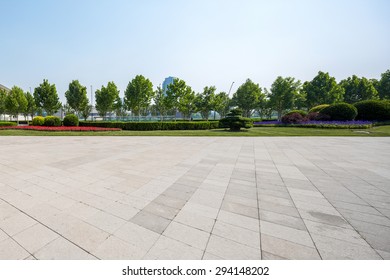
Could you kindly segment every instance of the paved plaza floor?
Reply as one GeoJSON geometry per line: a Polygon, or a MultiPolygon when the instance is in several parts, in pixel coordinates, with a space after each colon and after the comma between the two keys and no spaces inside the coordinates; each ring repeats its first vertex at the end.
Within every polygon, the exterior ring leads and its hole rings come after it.
{"type": "Polygon", "coordinates": [[[390,259],[390,138],[277,137],[273,138],[189,137],[0,137],[0,259],[284,259],[390,259]]]}

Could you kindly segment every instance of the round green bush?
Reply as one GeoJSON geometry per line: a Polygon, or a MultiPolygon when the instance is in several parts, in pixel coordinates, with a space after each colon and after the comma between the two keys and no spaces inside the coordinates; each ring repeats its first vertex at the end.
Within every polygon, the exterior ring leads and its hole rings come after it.
{"type": "Polygon", "coordinates": [[[306,117],[307,113],[306,111],[300,110],[293,110],[289,112],[284,115],[285,116],[297,113],[301,115],[302,117],[306,117]]]}
{"type": "Polygon", "coordinates": [[[48,116],[44,118],[44,126],[61,126],[61,122],[60,118],[59,118],[55,116],[48,116]]]}
{"type": "Polygon", "coordinates": [[[309,113],[316,112],[320,112],[321,110],[330,106],[329,104],[322,104],[311,108],[309,111],[309,113]]]}
{"type": "Polygon", "coordinates": [[[79,120],[77,116],[73,114],[69,114],[68,116],[67,114],[63,120],[63,125],[66,126],[78,126],[79,124],[79,120]]]}
{"type": "Polygon", "coordinates": [[[365,101],[361,101],[354,104],[355,107],[357,108],[358,114],[356,118],[357,120],[378,121],[383,121],[390,120],[390,101],[380,100],[367,100],[365,101]]]}
{"type": "Polygon", "coordinates": [[[334,104],[322,109],[320,112],[321,114],[329,116],[330,120],[345,121],[354,120],[354,119],[357,115],[357,109],[353,105],[346,103],[336,103],[338,104],[334,104]]]}
{"type": "Polygon", "coordinates": [[[227,116],[219,121],[220,127],[223,128],[230,128],[231,131],[240,131],[242,127],[243,128],[250,129],[253,125],[253,121],[249,118],[242,117],[242,110],[238,109],[233,109],[227,116]]]}
{"type": "Polygon", "coordinates": [[[45,121],[45,118],[41,116],[36,116],[38,117],[34,117],[32,121],[32,125],[35,126],[43,126],[45,121]]]}

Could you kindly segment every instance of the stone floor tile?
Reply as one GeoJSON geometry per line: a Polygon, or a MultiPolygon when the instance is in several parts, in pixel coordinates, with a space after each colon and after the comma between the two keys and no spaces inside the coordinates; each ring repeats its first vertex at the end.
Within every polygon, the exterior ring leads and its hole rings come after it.
{"type": "Polygon", "coordinates": [[[190,212],[192,211],[181,210],[177,215],[173,221],[178,222],[182,224],[190,226],[194,228],[202,230],[206,232],[211,232],[213,226],[216,220],[202,215],[198,213],[190,212]]]}
{"type": "Polygon", "coordinates": [[[30,255],[30,253],[12,239],[8,238],[0,242],[0,260],[22,260],[26,258],[30,255]]]}
{"type": "Polygon", "coordinates": [[[269,222],[294,228],[300,230],[306,230],[306,227],[302,219],[300,218],[295,217],[287,215],[277,213],[260,209],[260,219],[264,221],[268,221],[269,222]]]}
{"type": "Polygon", "coordinates": [[[259,231],[251,231],[251,230],[223,222],[217,219],[213,229],[212,234],[240,243],[253,248],[260,249],[260,235],[259,231]]]}
{"type": "Polygon", "coordinates": [[[24,248],[30,253],[34,253],[38,250],[46,245],[50,242],[59,237],[59,235],[43,225],[38,223],[31,227],[13,236],[13,239],[19,243],[24,248]]]}
{"type": "Polygon", "coordinates": [[[269,211],[277,213],[291,216],[295,217],[300,218],[300,215],[298,211],[295,207],[279,205],[271,202],[263,202],[259,203],[259,208],[263,210],[269,211]]]}
{"type": "Polygon", "coordinates": [[[250,217],[258,219],[258,209],[253,207],[248,206],[236,203],[235,202],[223,201],[221,208],[223,210],[234,213],[250,217]]]}
{"type": "Polygon", "coordinates": [[[123,240],[128,243],[132,244],[141,248],[147,251],[153,246],[160,236],[160,234],[128,221],[126,224],[125,224],[114,233],[114,237],[115,236],[123,240]]]}
{"type": "Polygon", "coordinates": [[[173,239],[177,240],[201,250],[204,250],[208,241],[210,234],[206,232],[186,225],[179,223],[173,221],[167,228],[163,233],[163,235],[173,239]]]}
{"type": "Polygon", "coordinates": [[[152,201],[155,203],[156,203],[173,208],[177,209],[181,209],[186,203],[186,201],[184,200],[171,197],[164,195],[164,193],[163,193],[154,200],[152,201]]]}
{"type": "Polygon", "coordinates": [[[377,253],[385,260],[390,260],[390,252],[388,252],[380,250],[376,250],[377,253]]]}
{"type": "Polygon", "coordinates": [[[286,260],[285,258],[281,257],[265,251],[263,249],[262,254],[262,260],[286,260]]]}
{"type": "Polygon", "coordinates": [[[95,256],[101,259],[108,260],[140,260],[145,256],[147,252],[146,250],[132,244],[126,242],[114,236],[109,236],[93,253],[95,256]]]}
{"type": "Polygon", "coordinates": [[[220,211],[217,218],[219,221],[247,229],[258,232],[259,230],[260,225],[259,224],[259,220],[257,219],[242,215],[234,213],[228,211],[220,210],[220,211]]]}
{"type": "Polygon", "coordinates": [[[114,202],[114,203],[109,205],[105,208],[103,210],[107,213],[117,217],[125,220],[128,221],[137,214],[140,210],[132,206],[118,202],[114,202]]]}
{"type": "Polygon", "coordinates": [[[37,223],[37,221],[28,216],[21,212],[20,212],[4,220],[0,221],[0,229],[1,229],[9,235],[12,236],[32,226],[37,223]]]}
{"type": "Polygon", "coordinates": [[[126,222],[126,220],[117,217],[103,211],[98,210],[100,211],[95,214],[87,219],[86,220],[87,223],[92,225],[99,229],[112,234],[126,222]]]}
{"type": "Polygon", "coordinates": [[[176,216],[179,211],[179,209],[163,205],[153,202],[152,202],[146,206],[142,211],[143,212],[147,211],[146,212],[171,220],[176,216]]]}
{"type": "Polygon", "coordinates": [[[317,211],[313,210],[312,211],[302,210],[300,208],[299,212],[302,218],[303,219],[312,221],[320,223],[332,225],[345,228],[352,229],[353,229],[349,222],[344,219],[340,214],[337,215],[325,213],[321,212],[321,210],[317,211]]]}
{"type": "Polygon", "coordinates": [[[206,249],[206,253],[212,254],[224,259],[237,260],[250,260],[261,259],[260,249],[256,249],[242,244],[216,235],[211,235],[209,242],[206,249]]]}
{"type": "Polygon", "coordinates": [[[203,251],[201,250],[181,242],[164,236],[161,236],[158,240],[145,256],[144,259],[148,259],[155,260],[153,259],[168,260],[200,260],[203,255],[203,251]]]}
{"type": "Polygon", "coordinates": [[[205,252],[203,256],[202,260],[223,260],[223,258],[217,256],[209,253],[207,252],[205,252]]]}
{"type": "Polygon", "coordinates": [[[72,243],[65,239],[61,237],[51,242],[34,254],[35,258],[43,260],[96,260],[96,257],[90,254],[84,250],[72,243]]]}
{"type": "Polygon", "coordinates": [[[160,234],[167,228],[171,221],[171,220],[165,218],[157,215],[155,215],[146,211],[141,211],[130,220],[132,222],[147,229],[148,229],[160,234]]]}
{"type": "Polygon", "coordinates": [[[261,236],[261,243],[262,251],[272,254],[282,258],[296,260],[312,260],[321,259],[317,251],[314,247],[309,247],[282,239],[262,233],[261,236]]]}

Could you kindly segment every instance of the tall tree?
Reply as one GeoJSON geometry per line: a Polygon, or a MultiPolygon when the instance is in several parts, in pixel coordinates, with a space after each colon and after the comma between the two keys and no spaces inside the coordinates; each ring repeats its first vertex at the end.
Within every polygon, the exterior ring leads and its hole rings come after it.
{"type": "Polygon", "coordinates": [[[344,101],[351,104],[357,102],[370,99],[379,99],[378,93],[371,81],[365,78],[360,78],[355,75],[353,76],[341,81],[340,84],[344,89],[345,92],[344,97],[344,101]]]}
{"type": "Polygon", "coordinates": [[[51,85],[48,81],[47,79],[44,79],[42,84],[39,85],[34,91],[34,97],[37,107],[43,109],[48,115],[52,115],[56,112],[61,108],[61,103],[60,103],[55,84],[51,85]]]}
{"type": "Polygon", "coordinates": [[[37,108],[36,103],[33,96],[30,92],[26,92],[25,95],[27,101],[27,105],[25,113],[27,117],[27,115],[30,115],[31,117],[31,119],[33,119],[36,112],[37,112],[37,108]]]}
{"type": "Polygon", "coordinates": [[[5,102],[7,94],[5,90],[0,88],[0,114],[1,116],[2,114],[5,121],[5,117],[6,109],[5,102]]]}
{"type": "Polygon", "coordinates": [[[208,87],[206,86],[203,90],[203,92],[197,95],[196,102],[197,109],[199,110],[201,114],[203,119],[208,120],[209,114],[211,110],[215,109],[215,94],[216,88],[217,87],[213,86],[208,87]]]}
{"type": "Polygon", "coordinates": [[[221,92],[217,94],[216,93],[214,100],[214,110],[218,112],[220,116],[220,118],[224,118],[230,110],[230,106],[231,100],[226,92],[221,92]]]}
{"type": "Polygon", "coordinates": [[[381,74],[381,78],[379,82],[379,93],[380,99],[390,99],[390,70],[387,70],[387,71],[381,74]]]}
{"type": "Polygon", "coordinates": [[[117,118],[118,116],[121,120],[125,115],[126,117],[126,106],[125,104],[119,96],[118,96],[115,101],[113,107],[114,110],[117,118]]]}
{"type": "Polygon", "coordinates": [[[313,80],[309,82],[305,82],[303,85],[303,90],[306,95],[306,100],[308,108],[311,108],[317,105],[324,104],[332,104],[343,100],[344,90],[341,86],[338,85],[335,78],[330,76],[329,73],[325,73],[320,71],[317,75],[313,80]]]}
{"type": "Polygon", "coordinates": [[[14,86],[7,95],[5,101],[5,106],[7,111],[12,115],[16,116],[17,117],[17,121],[19,124],[19,119],[18,117],[20,113],[24,113],[25,112],[27,108],[28,102],[26,98],[22,89],[16,86],[14,86]]]}
{"type": "Polygon", "coordinates": [[[284,78],[279,75],[271,86],[270,92],[268,97],[269,99],[269,105],[273,109],[278,112],[278,120],[280,120],[285,110],[293,108],[296,95],[297,95],[299,88],[301,84],[299,80],[297,82],[293,77],[288,77],[284,78]]]}
{"type": "Polygon", "coordinates": [[[185,81],[180,79],[175,78],[173,83],[169,84],[167,88],[165,101],[166,99],[166,106],[168,110],[173,110],[175,115],[175,121],[176,119],[176,113],[181,103],[180,99],[188,94],[192,93],[192,90],[190,86],[186,85],[185,81]]]}
{"type": "Polygon", "coordinates": [[[79,81],[77,80],[73,80],[69,85],[68,90],[65,92],[65,96],[68,104],[75,112],[77,116],[86,104],[88,104],[87,92],[87,88],[85,86],[81,85],[79,81]]]}
{"type": "Polygon", "coordinates": [[[167,112],[166,100],[166,96],[164,93],[163,87],[162,89],[161,86],[158,86],[156,91],[155,92],[153,100],[155,105],[155,107],[160,116],[160,120],[163,121],[164,116],[167,112]]]}
{"type": "Polygon", "coordinates": [[[197,107],[196,106],[195,102],[196,98],[195,93],[192,91],[188,90],[180,97],[179,102],[178,108],[181,113],[183,114],[183,118],[186,119],[190,119],[193,112],[194,113],[195,112],[197,107]]]}
{"type": "Polygon", "coordinates": [[[88,104],[85,104],[81,110],[81,114],[85,121],[87,120],[90,115],[92,111],[92,105],[87,103],[88,104]]]}
{"type": "Polygon", "coordinates": [[[234,94],[233,96],[233,100],[234,104],[243,110],[243,116],[246,117],[250,117],[252,113],[252,111],[256,108],[259,98],[262,93],[262,91],[258,84],[253,83],[250,79],[247,79],[245,83],[240,86],[234,94]]]}
{"type": "Polygon", "coordinates": [[[119,94],[117,87],[114,82],[108,82],[107,87],[103,86],[95,92],[96,108],[96,109],[99,113],[100,116],[104,118],[107,114],[111,114],[113,110],[114,103],[117,98],[118,98],[119,94]]]}
{"type": "Polygon", "coordinates": [[[125,91],[125,103],[128,108],[134,113],[140,117],[140,112],[148,107],[154,94],[153,85],[150,80],[141,75],[137,75],[132,81],[130,81],[125,91]]]}

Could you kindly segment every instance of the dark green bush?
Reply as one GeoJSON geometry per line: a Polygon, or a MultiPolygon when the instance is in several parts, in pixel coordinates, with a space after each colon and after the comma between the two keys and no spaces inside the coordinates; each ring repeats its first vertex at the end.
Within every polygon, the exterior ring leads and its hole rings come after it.
{"type": "Polygon", "coordinates": [[[53,126],[58,127],[56,126],[61,126],[61,121],[59,117],[53,116],[48,116],[44,118],[44,126],[53,126]]]}
{"type": "Polygon", "coordinates": [[[73,114],[69,114],[68,116],[67,114],[63,120],[63,125],[66,126],[78,126],[79,124],[79,120],[77,116],[73,114]]]}
{"type": "Polygon", "coordinates": [[[253,122],[250,118],[246,118],[242,117],[242,110],[238,109],[234,109],[230,111],[230,113],[226,117],[220,120],[220,127],[223,128],[230,128],[231,131],[240,131],[242,127],[243,128],[249,129],[253,126],[253,122]]]}
{"type": "Polygon", "coordinates": [[[321,110],[330,106],[329,104],[322,104],[311,108],[309,111],[309,113],[316,112],[320,112],[321,110]]]}
{"type": "Polygon", "coordinates": [[[214,129],[219,127],[219,121],[188,121],[166,122],[100,122],[80,121],[79,124],[81,126],[106,127],[107,128],[120,128],[123,130],[143,131],[158,130],[203,130],[214,129]]]}
{"type": "Polygon", "coordinates": [[[292,114],[298,113],[299,114],[303,117],[306,117],[307,113],[306,111],[300,110],[293,110],[289,112],[284,115],[285,116],[292,114]]]}
{"type": "Polygon", "coordinates": [[[36,116],[38,117],[34,117],[32,123],[33,126],[43,126],[45,121],[45,118],[41,116],[36,116]]]}
{"type": "Polygon", "coordinates": [[[320,111],[321,114],[329,116],[330,120],[346,121],[350,120],[354,120],[354,119],[357,115],[357,109],[353,105],[346,103],[337,103],[339,104],[334,104],[329,106],[325,108],[320,111]]]}
{"type": "Polygon", "coordinates": [[[15,122],[6,122],[2,121],[1,123],[0,121],[0,127],[3,126],[15,126],[18,124],[15,122]]]}
{"type": "Polygon", "coordinates": [[[357,109],[358,113],[356,119],[358,120],[379,121],[383,121],[390,120],[390,101],[384,100],[367,100],[365,101],[361,101],[354,104],[354,105],[357,109]]]}

